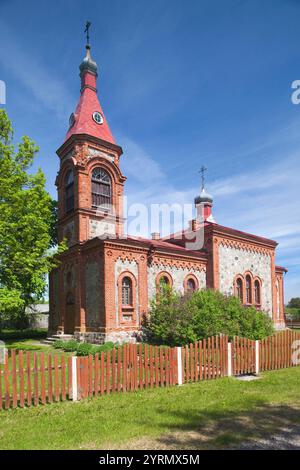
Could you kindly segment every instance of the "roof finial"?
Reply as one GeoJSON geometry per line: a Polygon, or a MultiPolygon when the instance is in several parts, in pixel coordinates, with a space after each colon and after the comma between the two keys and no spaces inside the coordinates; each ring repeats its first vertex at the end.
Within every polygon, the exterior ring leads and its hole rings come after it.
{"type": "Polygon", "coordinates": [[[89,29],[91,25],[91,23],[92,22],[88,21],[87,20],[86,25],[84,32],[86,33],[87,46],[90,46],[89,41],[90,37],[89,36],[89,29]]]}
{"type": "Polygon", "coordinates": [[[207,171],[207,168],[203,166],[202,166],[199,172],[200,174],[201,172],[201,177],[202,183],[201,190],[204,190],[205,186],[205,171],[207,171]]]}

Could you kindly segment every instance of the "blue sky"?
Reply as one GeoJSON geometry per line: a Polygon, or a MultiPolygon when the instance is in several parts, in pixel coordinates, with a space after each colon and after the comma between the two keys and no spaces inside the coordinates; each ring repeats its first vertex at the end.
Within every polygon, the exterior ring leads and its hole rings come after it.
{"type": "Polygon", "coordinates": [[[87,18],[93,22],[91,33],[92,54],[100,70],[98,85],[100,99],[114,135],[124,150],[122,169],[127,178],[126,191],[131,200],[150,202],[189,203],[199,192],[199,168],[203,163],[209,168],[207,185],[214,198],[214,214],[218,223],[275,239],[279,242],[277,263],[290,269],[286,279],[286,298],[300,295],[300,107],[291,103],[291,83],[300,78],[300,2],[296,0],[151,0],[128,0],[68,1],[52,2],[43,0],[35,1],[0,0],[0,77],[7,85],[7,110],[14,124],[16,140],[25,133],[37,141],[41,149],[35,165],[42,167],[47,177],[47,188],[52,195],[56,195],[54,181],[59,166],[55,151],[61,144],[68,126],[68,117],[75,107],[79,94],[78,67],[84,55],[84,24],[87,18]]]}

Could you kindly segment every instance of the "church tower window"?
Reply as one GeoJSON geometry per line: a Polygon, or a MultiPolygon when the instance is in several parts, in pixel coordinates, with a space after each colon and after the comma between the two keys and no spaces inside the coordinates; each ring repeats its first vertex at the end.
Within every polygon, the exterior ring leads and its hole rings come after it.
{"type": "Polygon", "coordinates": [[[65,208],[66,212],[69,212],[74,210],[74,176],[73,171],[71,168],[67,173],[65,177],[65,208]]]}
{"type": "Polygon", "coordinates": [[[108,173],[102,168],[97,167],[93,170],[92,175],[92,206],[97,208],[100,207],[107,209],[109,209],[112,203],[111,179],[108,173]]]}

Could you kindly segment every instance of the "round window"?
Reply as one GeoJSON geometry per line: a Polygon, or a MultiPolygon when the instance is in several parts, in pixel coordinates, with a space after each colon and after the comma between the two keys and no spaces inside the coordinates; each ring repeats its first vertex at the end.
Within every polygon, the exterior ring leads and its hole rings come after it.
{"type": "Polygon", "coordinates": [[[102,124],[103,122],[103,118],[100,112],[97,111],[93,113],[93,117],[94,121],[98,124],[102,124]]]}

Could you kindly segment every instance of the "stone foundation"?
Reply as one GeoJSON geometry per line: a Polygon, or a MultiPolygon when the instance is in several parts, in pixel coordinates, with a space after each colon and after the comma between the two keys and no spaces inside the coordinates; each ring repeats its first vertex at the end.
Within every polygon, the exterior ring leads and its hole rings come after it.
{"type": "Polygon", "coordinates": [[[114,331],[103,333],[105,332],[74,332],[74,338],[80,342],[84,342],[94,344],[103,344],[107,342],[120,343],[118,344],[127,343],[136,343],[139,338],[140,334],[138,331],[126,331],[122,330],[120,331],[114,331]]]}

